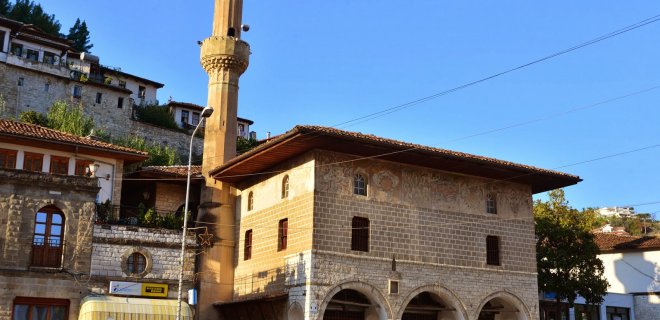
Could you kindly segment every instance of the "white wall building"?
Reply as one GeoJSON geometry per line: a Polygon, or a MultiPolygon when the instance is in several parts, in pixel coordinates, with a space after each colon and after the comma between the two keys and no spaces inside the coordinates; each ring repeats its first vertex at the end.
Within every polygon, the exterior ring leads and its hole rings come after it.
{"type": "MultiPolygon", "coordinates": [[[[598,257],[603,261],[605,277],[609,283],[608,292],[598,310],[598,317],[592,316],[592,320],[660,320],[660,238],[654,237],[638,237],[626,235],[619,235],[612,233],[595,234],[596,242],[602,252],[598,257]]],[[[588,320],[580,309],[584,307],[585,301],[581,296],[575,302],[577,306],[569,311],[569,320],[588,320]]]]}
{"type": "Polygon", "coordinates": [[[635,211],[633,207],[604,207],[599,209],[598,208],[597,212],[600,216],[605,217],[629,217],[634,215],[635,211]]]}
{"type": "MultiPolygon", "coordinates": [[[[177,124],[182,128],[194,128],[200,120],[200,115],[204,107],[196,104],[183,102],[169,101],[168,106],[177,124]]],[[[237,136],[247,139],[256,139],[256,132],[250,131],[250,127],[254,122],[250,120],[238,117],[237,118],[237,136]]]]}
{"type": "Polygon", "coordinates": [[[124,163],[130,163],[147,159],[147,154],[143,152],[90,139],[76,136],[30,124],[8,120],[0,119],[0,168],[21,170],[54,174],[91,176],[90,165],[95,168],[100,189],[97,198],[97,202],[104,202],[108,200],[116,204],[120,203],[121,191],[121,185],[124,163]]]}

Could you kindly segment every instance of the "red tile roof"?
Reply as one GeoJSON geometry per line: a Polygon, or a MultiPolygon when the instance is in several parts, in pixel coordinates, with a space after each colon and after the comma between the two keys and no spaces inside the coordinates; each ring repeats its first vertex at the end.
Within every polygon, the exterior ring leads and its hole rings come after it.
{"type": "Polygon", "coordinates": [[[56,148],[60,151],[62,145],[70,146],[83,153],[96,152],[100,152],[120,159],[143,160],[148,157],[148,153],[143,151],[112,144],[55,130],[31,124],[5,119],[0,119],[0,141],[11,143],[33,145],[38,144],[43,147],[48,148],[56,148]]]}
{"type": "Polygon", "coordinates": [[[612,251],[641,250],[660,250],[660,237],[652,237],[648,236],[644,237],[624,235],[620,235],[609,233],[599,233],[594,235],[596,243],[601,251],[605,252],[612,251]]]}
{"type": "Polygon", "coordinates": [[[280,162],[315,148],[351,154],[363,157],[375,158],[417,165],[449,171],[531,185],[534,193],[541,192],[578,183],[581,179],[574,175],[486,157],[399,141],[356,132],[350,132],[328,127],[316,126],[297,126],[286,133],[278,136],[210,171],[210,175],[219,180],[234,182],[241,180],[245,177],[263,171],[280,162]]]}
{"type": "MultiPolygon", "coordinates": [[[[187,177],[187,165],[180,165],[176,166],[150,166],[142,167],[140,171],[149,173],[167,175],[172,176],[183,177],[187,177]]],[[[201,165],[192,165],[191,168],[191,176],[197,177],[201,176],[201,165]]]]}

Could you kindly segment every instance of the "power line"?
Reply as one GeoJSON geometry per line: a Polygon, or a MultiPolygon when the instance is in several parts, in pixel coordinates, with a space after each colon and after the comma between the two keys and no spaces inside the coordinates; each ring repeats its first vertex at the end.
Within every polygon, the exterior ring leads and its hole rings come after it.
{"type": "Polygon", "coordinates": [[[481,83],[534,65],[597,43],[642,27],[660,20],[660,15],[656,15],[625,27],[603,35],[566,49],[562,50],[541,58],[520,65],[492,75],[470,82],[421,98],[369,114],[336,124],[332,127],[346,126],[350,126],[384,116],[422,103],[481,83]]]}
{"type": "MultiPolygon", "coordinates": [[[[602,100],[597,102],[570,108],[563,111],[532,119],[500,127],[479,132],[447,141],[444,143],[450,143],[485,135],[503,131],[510,129],[527,125],[538,122],[555,118],[576,112],[605,105],[614,102],[653,91],[660,89],[660,85],[655,85],[650,87],[638,90],[602,100]]],[[[362,157],[320,165],[315,167],[327,166],[377,158],[389,155],[401,153],[418,149],[418,147],[404,149],[372,156],[362,157]]],[[[294,170],[311,169],[307,167],[301,167],[288,170],[280,170],[264,171],[241,175],[224,176],[227,177],[234,177],[253,176],[267,174],[276,174],[294,170]]],[[[308,133],[304,133],[300,135],[310,136],[310,139],[323,135],[322,133],[312,134],[308,133]]],[[[140,178],[125,178],[124,180],[158,180],[160,179],[140,178]]],[[[134,172],[149,171],[147,170],[138,170],[134,172]]],[[[185,178],[173,179],[166,180],[177,180],[181,179],[185,180],[185,178]]],[[[224,155],[220,155],[216,157],[221,157],[224,155]]]]}

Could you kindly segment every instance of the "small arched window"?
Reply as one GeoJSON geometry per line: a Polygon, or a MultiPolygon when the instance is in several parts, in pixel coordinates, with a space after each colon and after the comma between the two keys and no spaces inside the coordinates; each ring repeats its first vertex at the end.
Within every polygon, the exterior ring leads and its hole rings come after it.
{"type": "Polygon", "coordinates": [[[286,174],[282,181],[282,187],[281,198],[284,199],[288,198],[289,196],[289,176],[287,175],[286,174]]]}
{"type": "Polygon", "coordinates": [[[32,266],[45,267],[60,267],[62,258],[64,220],[64,216],[59,208],[52,206],[48,206],[41,209],[36,213],[35,220],[35,226],[33,235],[32,254],[32,266]]]}
{"type": "Polygon", "coordinates": [[[253,192],[249,192],[248,196],[247,209],[249,211],[253,210],[254,206],[254,196],[253,192]]]}
{"type": "Polygon", "coordinates": [[[360,174],[356,174],[354,177],[353,186],[353,193],[357,195],[367,196],[367,188],[368,184],[367,180],[364,176],[360,174]]]}
{"type": "Polygon", "coordinates": [[[138,252],[133,252],[127,259],[127,269],[129,274],[133,275],[137,275],[141,274],[145,271],[146,267],[146,257],[142,254],[138,252]]]}
{"type": "Polygon", "coordinates": [[[497,206],[496,195],[493,193],[489,193],[488,195],[487,193],[486,204],[486,212],[490,214],[497,214],[497,206]]]}

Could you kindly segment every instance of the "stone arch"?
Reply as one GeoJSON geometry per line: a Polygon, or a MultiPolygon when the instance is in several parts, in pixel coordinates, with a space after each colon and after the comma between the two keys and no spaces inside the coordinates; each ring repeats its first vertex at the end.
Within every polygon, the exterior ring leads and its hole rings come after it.
{"type": "Polygon", "coordinates": [[[355,281],[349,281],[337,285],[331,288],[326,294],[318,309],[319,320],[322,320],[327,307],[330,302],[336,294],[343,290],[349,289],[350,290],[354,290],[364,295],[379,307],[378,314],[378,319],[381,320],[392,319],[392,308],[388,301],[381,291],[375,287],[365,282],[355,281]]]}
{"type": "Polygon", "coordinates": [[[288,308],[286,320],[303,320],[304,318],[304,312],[303,308],[300,304],[299,302],[295,301],[289,306],[291,307],[288,308]]]}
{"type": "Polygon", "coordinates": [[[494,302],[502,305],[504,311],[512,316],[506,317],[498,317],[497,320],[531,320],[532,318],[531,311],[519,297],[512,293],[505,291],[498,291],[491,294],[482,299],[474,315],[474,319],[479,319],[481,313],[487,303],[494,302]]]}
{"type": "Polygon", "coordinates": [[[395,319],[401,319],[406,308],[413,298],[424,292],[429,292],[435,294],[450,306],[456,310],[452,312],[454,320],[468,320],[469,318],[465,306],[456,293],[449,289],[441,285],[431,285],[423,285],[414,289],[403,299],[398,311],[395,319]]]}

